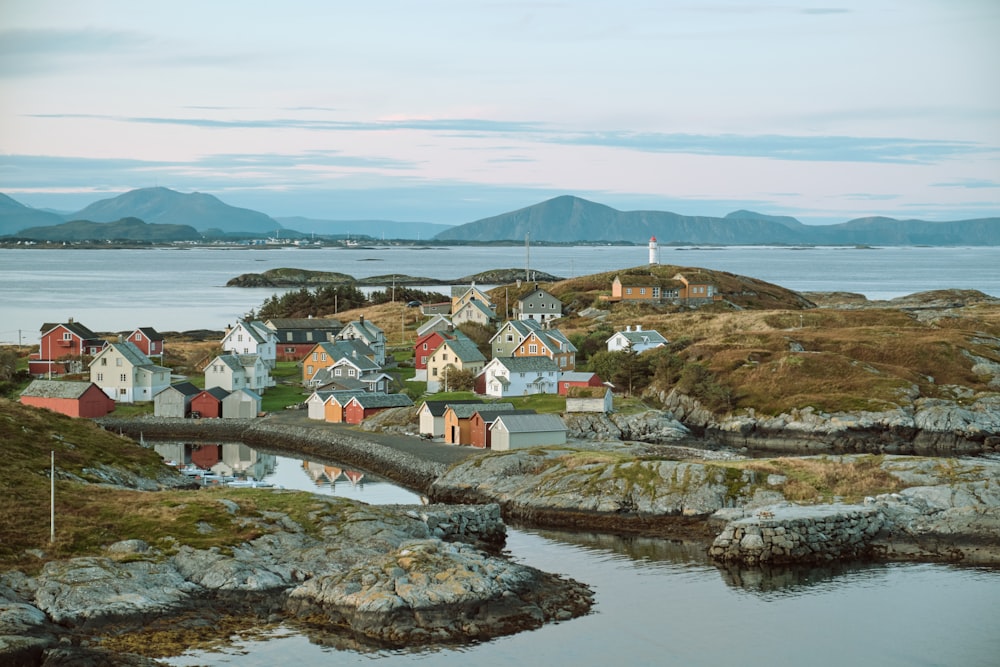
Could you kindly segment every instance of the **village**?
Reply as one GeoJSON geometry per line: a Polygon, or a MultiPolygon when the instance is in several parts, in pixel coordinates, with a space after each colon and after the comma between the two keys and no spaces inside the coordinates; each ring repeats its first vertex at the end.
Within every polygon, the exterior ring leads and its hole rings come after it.
{"type": "MultiPolygon", "coordinates": [[[[29,373],[35,378],[20,395],[20,402],[76,417],[100,418],[123,406],[151,406],[154,417],[185,419],[256,419],[276,409],[303,408],[311,421],[357,425],[387,409],[414,408],[420,436],[444,444],[503,450],[565,443],[567,430],[561,415],[582,412],[613,412],[617,387],[594,372],[578,367],[577,348],[558,326],[565,304],[535,283],[501,316],[488,291],[474,284],[453,287],[450,302],[407,305],[423,319],[414,323],[412,346],[389,348],[386,332],[361,313],[349,323],[326,317],[240,319],[226,329],[217,345],[219,352],[195,364],[198,375],[176,373],[163,364],[169,343],[163,334],[148,326],[114,336],[100,335],[74,319],[41,325],[38,350],[29,355],[29,373]],[[464,324],[493,332],[486,349],[461,331],[464,324]],[[524,397],[553,396],[541,411],[523,406],[524,397]],[[275,391],[282,393],[277,405],[264,397],[275,391]]],[[[707,276],[678,274],[668,281],[654,274],[631,271],[614,276],[606,301],[711,303],[721,298],[707,276]]],[[[669,344],[661,334],[635,323],[615,332],[603,342],[607,350],[640,354],[669,344]]],[[[650,265],[656,262],[656,238],[650,240],[650,265]]]]}

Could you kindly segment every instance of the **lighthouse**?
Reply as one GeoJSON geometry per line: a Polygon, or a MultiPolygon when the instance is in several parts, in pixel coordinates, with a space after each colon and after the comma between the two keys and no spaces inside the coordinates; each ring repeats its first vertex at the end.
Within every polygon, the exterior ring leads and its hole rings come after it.
{"type": "Polygon", "coordinates": [[[649,264],[652,265],[658,264],[658,249],[656,237],[652,236],[649,241],[649,264]]]}

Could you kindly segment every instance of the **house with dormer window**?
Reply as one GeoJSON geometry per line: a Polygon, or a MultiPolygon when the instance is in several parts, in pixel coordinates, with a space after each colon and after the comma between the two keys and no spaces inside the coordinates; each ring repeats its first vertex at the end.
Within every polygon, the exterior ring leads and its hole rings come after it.
{"type": "Polygon", "coordinates": [[[475,344],[468,340],[444,340],[427,359],[427,391],[431,393],[448,390],[447,374],[452,370],[467,370],[474,374],[478,374],[482,369],[486,360],[475,344]]]}
{"type": "Polygon", "coordinates": [[[224,351],[234,354],[257,354],[271,370],[276,367],[277,356],[277,334],[260,321],[240,319],[235,326],[227,326],[226,332],[221,342],[221,346],[224,351]]]}
{"type": "Polygon", "coordinates": [[[40,330],[39,351],[31,354],[29,358],[29,372],[36,376],[65,374],[69,372],[82,372],[84,357],[97,355],[108,344],[106,340],[70,317],[66,323],[44,323],[40,330]]]}
{"type": "Polygon", "coordinates": [[[562,302],[556,297],[540,287],[536,284],[534,289],[516,302],[514,313],[515,319],[536,321],[544,325],[549,322],[562,316],[562,302]]]}
{"type": "Polygon", "coordinates": [[[361,315],[358,320],[348,323],[337,335],[337,340],[359,340],[367,345],[373,352],[373,360],[380,368],[386,364],[386,337],[384,331],[361,315]]]}
{"type": "Polygon", "coordinates": [[[110,343],[90,362],[90,380],[102,389],[107,396],[119,403],[128,403],[152,401],[154,397],[169,386],[171,372],[169,368],[156,365],[137,347],[132,343],[123,341],[110,343]]]}

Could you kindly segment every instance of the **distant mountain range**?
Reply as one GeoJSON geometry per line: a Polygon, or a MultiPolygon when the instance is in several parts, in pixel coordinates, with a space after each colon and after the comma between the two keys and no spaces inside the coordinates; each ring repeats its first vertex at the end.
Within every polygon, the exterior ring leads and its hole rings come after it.
{"type": "Polygon", "coordinates": [[[661,211],[623,211],[573,196],[561,196],[518,210],[456,226],[429,223],[361,220],[321,220],[298,217],[276,219],[256,211],[230,206],[210,194],[181,193],[165,188],[144,188],[93,203],[77,213],[61,214],[28,207],[0,193],[0,235],[23,236],[29,228],[36,239],[74,240],[79,233],[97,234],[101,240],[113,233],[147,233],[147,238],[126,237],[132,240],[160,241],[187,232],[175,226],[190,227],[205,237],[268,236],[299,238],[311,233],[327,236],[365,236],[377,238],[476,243],[500,241],[568,243],[583,242],[622,242],[644,244],[654,235],[661,244],[704,244],[737,245],[776,244],[843,245],[1000,245],[1000,217],[945,222],[869,217],[833,225],[806,225],[791,217],[767,215],[741,210],[722,217],[687,216],[661,211]],[[144,229],[131,222],[117,230],[62,226],[65,222],[122,223],[130,217],[149,224],[144,229]],[[60,233],[72,234],[74,238],[58,237],[60,233]],[[58,227],[50,233],[41,230],[58,227]]]}
{"type": "Polygon", "coordinates": [[[749,211],[736,211],[724,217],[687,216],[661,211],[619,211],[610,207],[573,196],[561,196],[522,209],[454,227],[437,235],[435,239],[445,241],[484,242],[506,240],[522,240],[527,236],[531,241],[564,243],[601,241],[645,243],[654,235],[660,244],[711,244],[734,245],[772,244],[883,245],[1000,245],[1000,217],[950,222],[904,221],[881,217],[862,218],[839,224],[818,226],[806,225],[791,217],[765,215],[749,211]]]}

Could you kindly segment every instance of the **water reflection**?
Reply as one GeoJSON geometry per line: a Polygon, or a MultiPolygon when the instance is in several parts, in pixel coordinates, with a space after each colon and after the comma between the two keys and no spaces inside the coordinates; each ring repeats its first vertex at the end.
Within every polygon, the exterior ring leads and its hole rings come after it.
{"type": "Polygon", "coordinates": [[[350,498],[372,504],[420,504],[420,495],[399,486],[383,477],[331,460],[305,460],[254,448],[239,442],[199,443],[168,441],[152,442],[153,449],[169,463],[203,484],[237,487],[258,487],[290,489],[350,498]]]}

